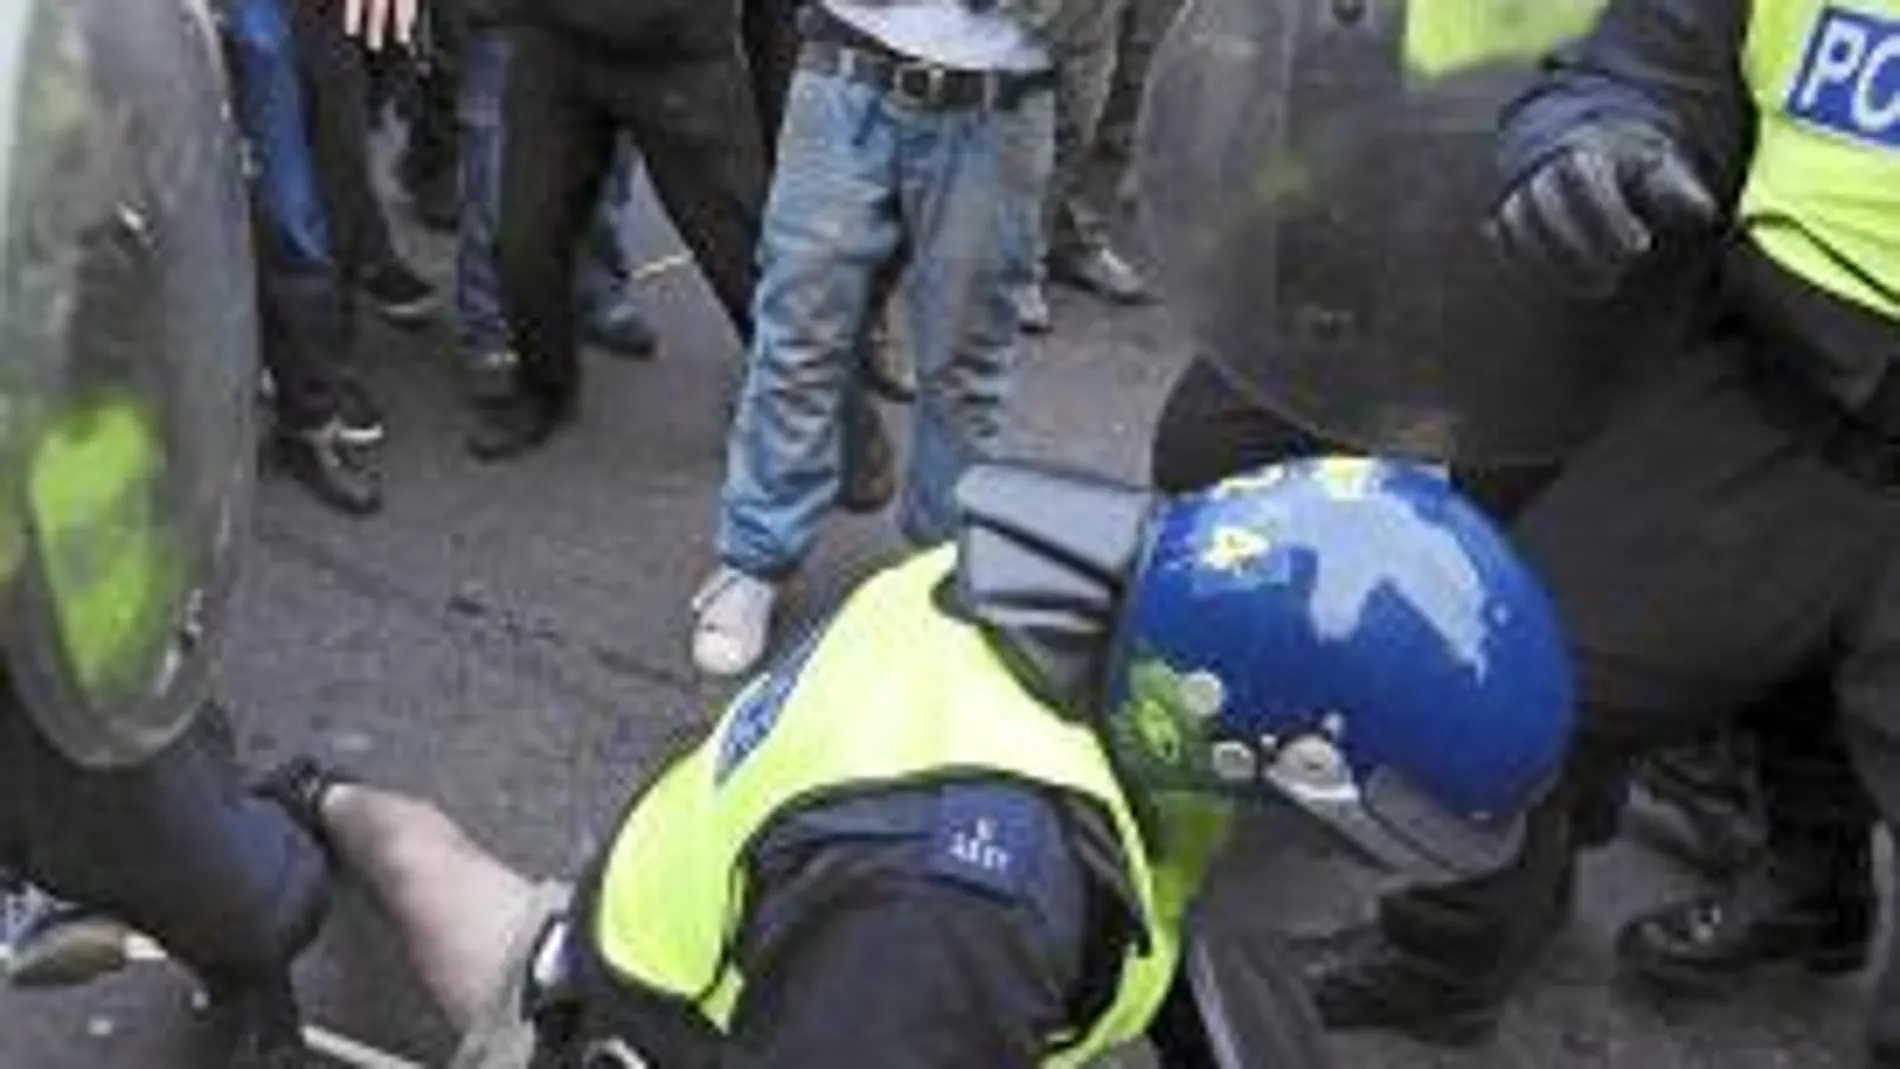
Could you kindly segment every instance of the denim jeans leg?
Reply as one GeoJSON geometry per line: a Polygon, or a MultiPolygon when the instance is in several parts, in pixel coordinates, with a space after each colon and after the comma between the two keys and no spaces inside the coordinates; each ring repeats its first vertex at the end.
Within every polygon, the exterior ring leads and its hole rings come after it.
{"type": "Polygon", "coordinates": [[[775,579],[793,570],[810,548],[818,523],[835,502],[840,480],[843,403],[853,375],[854,346],[867,311],[873,276],[898,247],[899,231],[892,178],[894,145],[888,112],[878,91],[846,80],[800,72],[791,89],[778,166],[766,212],[761,253],[763,271],[755,302],[756,332],[749,367],[729,441],[717,541],[722,561],[753,576],[775,579]]]}
{"type": "Polygon", "coordinates": [[[626,247],[624,215],[632,195],[633,174],[638,158],[624,136],[616,152],[613,170],[604,185],[599,209],[582,246],[576,269],[575,288],[578,314],[585,317],[609,314],[628,298],[631,253],[626,247]]]}
{"type": "Polygon", "coordinates": [[[332,262],[328,220],[317,186],[297,49],[285,0],[241,0],[231,5],[222,27],[231,53],[238,121],[257,164],[254,186],[263,222],[274,230],[288,259],[327,268],[332,262]]]}
{"type": "Polygon", "coordinates": [[[464,354],[474,356],[506,348],[508,341],[496,265],[502,143],[501,96],[509,59],[509,39],[503,31],[484,29],[471,32],[465,45],[458,118],[461,128],[460,177],[462,196],[458,227],[456,294],[459,345],[464,354]]]}
{"type": "Polygon", "coordinates": [[[1003,409],[1012,384],[1019,345],[1017,308],[1010,295],[1034,278],[1029,244],[1021,240],[1022,221],[1035,216],[1048,191],[1053,155],[1053,95],[1041,92],[1012,110],[943,117],[928,149],[907,155],[905,221],[916,250],[906,296],[906,313],[920,387],[913,417],[910,469],[898,515],[899,530],[913,545],[926,546],[948,539],[955,527],[954,486],[970,464],[999,452],[1003,431],[1003,409]]]}

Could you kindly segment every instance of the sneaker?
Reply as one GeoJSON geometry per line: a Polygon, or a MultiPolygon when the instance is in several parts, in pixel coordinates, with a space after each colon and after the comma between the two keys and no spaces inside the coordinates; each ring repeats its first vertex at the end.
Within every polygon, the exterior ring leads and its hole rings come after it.
{"type": "Polygon", "coordinates": [[[1131,305],[1144,303],[1149,299],[1145,282],[1137,270],[1112,249],[1103,247],[1077,257],[1053,257],[1050,263],[1050,275],[1067,284],[1094,294],[1116,304],[1131,305]]]}
{"type": "Polygon", "coordinates": [[[63,902],[31,887],[15,897],[11,910],[4,975],[7,983],[15,987],[59,987],[81,985],[120,970],[129,963],[132,932],[124,923],[100,911],[63,902]]]}
{"type": "Polygon", "coordinates": [[[342,513],[354,516],[371,515],[382,508],[381,476],[371,451],[349,447],[343,440],[340,419],[333,419],[321,426],[308,431],[280,431],[276,439],[277,451],[283,467],[320,501],[342,513]]]}
{"type": "Polygon", "coordinates": [[[658,337],[630,301],[622,300],[610,307],[585,316],[580,330],[583,343],[631,360],[650,359],[658,349],[658,337]]]}
{"type": "Polygon", "coordinates": [[[469,354],[465,359],[462,370],[464,391],[470,400],[478,403],[503,401],[518,393],[522,361],[518,353],[511,349],[502,348],[469,354]]]}
{"type": "Polygon", "coordinates": [[[696,593],[691,604],[695,619],[692,648],[694,664],[705,674],[721,677],[739,676],[753,670],[765,651],[777,590],[775,585],[724,565],[696,593]]]}
{"type": "Polygon", "coordinates": [[[486,463],[513,459],[537,450],[574,417],[575,406],[572,395],[562,398],[554,398],[532,393],[518,392],[505,398],[477,403],[475,408],[474,421],[466,442],[468,452],[476,460],[486,463]]]}
{"type": "Polygon", "coordinates": [[[347,380],[338,387],[337,437],[341,443],[354,447],[365,447],[380,444],[385,436],[385,422],[381,408],[363,385],[353,380],[347,380]]]}
{"type": "Polygon", "coordinates": [[[1052,329],[1052,315],[1044,289],[1041,284],[1030,284],[1017,290],[1013,296],[1019,319],[1019,329],[1025,333],[1037,335],[1048,334],[1052,329]]]}
{"type": "Polygon", "coordinates": [[[411,327],[423,325],[435,314],[439,299],[436,289],[417,275],[405,263],[393,259],[365,271],[357,280],[358,289],[370,299],[384,318],[400,326],[411,327]]]}

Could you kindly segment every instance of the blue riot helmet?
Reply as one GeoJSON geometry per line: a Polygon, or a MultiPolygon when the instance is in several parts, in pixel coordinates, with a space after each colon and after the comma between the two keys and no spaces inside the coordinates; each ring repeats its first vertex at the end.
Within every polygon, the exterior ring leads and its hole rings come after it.
{"type": "Polygon", "coordinates": [[[1522,816],[1556,780],[1572,729],[1573,678],[1554,609],[1538,582],[1495,527],[1431,468],[1406,463],[1340,458],[1296,461],[1240,476],[1205,492],[1161,502],[1149,516],[1144,548],[1129,575],[1107,668],[1103,731],[1126,778],[1137,790],[1214,792],[1287,801],[1375,860],[1409,874],[1438,879],[1491,871],[1515,855],[1522,816]]]}

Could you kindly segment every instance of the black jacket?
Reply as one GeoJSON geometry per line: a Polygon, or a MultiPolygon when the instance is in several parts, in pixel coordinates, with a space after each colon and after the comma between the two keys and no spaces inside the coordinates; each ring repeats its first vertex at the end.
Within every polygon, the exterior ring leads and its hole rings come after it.
{"type": "Polygon", "coordinates": [[[739,0],[465,0],[474,19],[544,27],[604,50],[657,57],[716,54],[737,49],[739,0]]]}

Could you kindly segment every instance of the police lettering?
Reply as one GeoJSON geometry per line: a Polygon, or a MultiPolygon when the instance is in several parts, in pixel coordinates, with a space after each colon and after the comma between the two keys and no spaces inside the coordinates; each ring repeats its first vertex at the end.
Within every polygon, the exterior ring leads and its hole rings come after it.
{"type": "Polygon", "coordinates": [[[1836,7],[1826,9],[1817,25],[1788,102],[1788,111],[1794,116],[1832,131],[1900,149],[1900,23],[1836,7]]]}

